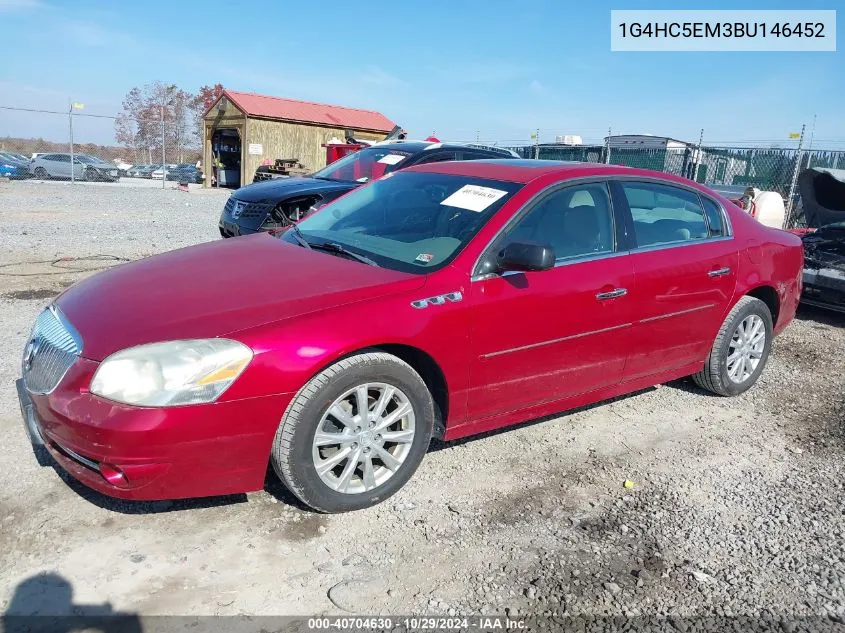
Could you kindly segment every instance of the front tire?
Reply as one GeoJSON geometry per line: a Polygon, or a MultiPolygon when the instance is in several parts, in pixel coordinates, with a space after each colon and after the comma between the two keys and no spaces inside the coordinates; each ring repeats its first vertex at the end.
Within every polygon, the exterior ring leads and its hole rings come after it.
{"type": "Polygon", "coordinates": [[[333,513],[362,509],[379,503],[398,491],[413,475],[428,449],[435,418],[435,405],[426,384],[412,367],[397,357],[381,352],[367,352],[343,359],[316,375],[293,398],[276,433],[271,455],[274,470],[288,489],[304,503],[320,512],[333,513]]]}
{"type": "Polygon", "coordinates": [[[34,173],[35,177],[40,180],[47,180],[49,177],[45,169],[39,166],[35,168],[34,173]]]}
{"type": "Polygon", "coordinates": [[[703,369],[692,377],[696,384],[700,387],[722,396],[736,396],[746,391],[756,383],[766,364],[770,353],[773,337],[772,315],[767,305],[759,299],[749,296],[744,296],[737,303],[727,316],[714,342],[703,369]]]}

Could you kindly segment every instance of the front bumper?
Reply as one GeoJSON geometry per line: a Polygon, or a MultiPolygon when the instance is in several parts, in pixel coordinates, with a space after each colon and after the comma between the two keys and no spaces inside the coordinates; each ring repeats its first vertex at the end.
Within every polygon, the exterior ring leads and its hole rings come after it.
{"type": "Polygon", "coordinates": [[[59,465],[81,483],[106,495],[129,500],[161,500],[241,493],[262,489],[275,430],[292,394],[285,394],[201,405],[164,408],[140,408],[111,402],[89,393],[86,388],[98,364],[81,358],[72,367],[56,389],[48,395],[30,394],[18,381],[18,393],[27,431],[34,446],[39,447],[39,440],[59,465]]]}
{"type": "Polygon", "coordinates": [[[234,237],[244,235],[248,235],[261,232],[260,227],[242,225],[228,217],[225,215],[221,217],[219,224],[219,229],[222,237],[234,237]]]}

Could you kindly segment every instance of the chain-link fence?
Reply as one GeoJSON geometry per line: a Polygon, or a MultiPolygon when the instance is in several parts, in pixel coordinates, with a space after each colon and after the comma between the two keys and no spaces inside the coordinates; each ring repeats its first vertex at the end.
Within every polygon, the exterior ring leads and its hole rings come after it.
{"type": "Polygon", "coordinates": [[[523,157],[553,160],[605,163],[655,170],[682,176],[714,187],[736,187],[738,194],[743,187],[751,186],[764,190],[776,191],[783,196],[789,210],[795,210],[791,215],[790,224],[799,214],[800,201],[793,187],[798,173],[810,166],[821,168],[845,169],[845,151],[831,150],[816,150],[806,151],[799,149],[692,146],[677,148],[636,148],[601,145],[575,145],[535,144],[509,148],[523,157]]]}
{"type": "Polygon", "coordinates": [[[202,183],[203,177],[200,161],[202,152],[191,129],[192,121],[175,115],[173,108],[163,106],[156,111],[150,110],[135,122],[135,138],[121,145],[111,141],[120,130],[120,117],[86,112],[82,104],[69,104],[66,112],[0,106],[0,127],[6,135],[0,137],[0,175],[15,179],[33,178],[47,180],[127,182],[173,188],[181,183],[202,183]],[[143,135],[138,132],[138,128],[143,128],[143,135]]]}

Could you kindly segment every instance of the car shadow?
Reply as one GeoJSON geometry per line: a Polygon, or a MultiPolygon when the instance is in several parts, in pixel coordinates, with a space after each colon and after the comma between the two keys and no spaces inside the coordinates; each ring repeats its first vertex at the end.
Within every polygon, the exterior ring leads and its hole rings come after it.
{"type": "Polygon", "coordinates": [[[800,304],[795,318],[805,321],[811,321],[820,324],[836,327],[845,327],[845,313],[814,306],[810,306],[805,304],[800,304]]]}
{"type": "Polygon", "coordinates": [[[78,604],[73,602],[73,588],[71,582],[59,574],[42,572],[23,580],[15,587],[12,597],[0,619],[0,631],[7,633],[69,633],[73,631],[89,631],[101,633],[140,633],[144,629],[137,613],[115,611],[110,603],[96,604],[78,604]]]}
{"type": "Polygon", "coordinates": [[[267,471],[265,476],[264,491],[275,499],[280,503],[297,509],[303,512],[321,514],[303,503],[292,493],[287,488],[276,474],[271,465],[268,465],[267,471]]]}

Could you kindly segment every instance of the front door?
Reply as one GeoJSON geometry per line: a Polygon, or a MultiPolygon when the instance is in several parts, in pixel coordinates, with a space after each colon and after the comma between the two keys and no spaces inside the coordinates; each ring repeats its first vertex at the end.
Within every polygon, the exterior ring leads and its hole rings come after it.
{"type": "Polygon", "coordinates": [[[529,205],[490,248],[494,254],[509,242],[537,242],[553,247],[557,258],[556,267],[543,271],[495,274],[474,279],[471,285],[471,388],[468,403],[469,420],[474,421],[589,391],[619,382],[623,373],[632,318],[633,272],[628,255],[618,252],[615,225],[606,183],[600,182],[557,188],[529,205]]]}
{"type": "Polygon", "coordinates": [[[71,168],[70,155],[62,154],[56,154],[51,161],[51,164],[48,168],[48,172],[52,176],[62,178],[71,178],[71,168]]]}
{"type": "Polygon", "coordinates": [[[738,262],[736,244],[730,235],[723,211],[716,203],[693,190],[654,182],[621,181],[614,184],[617,210],[627,205],[635,244],[630,256],[636,278],[637,298],[633,306],[636,324],[631,336],[631,348],[624,379],[630,380],[686,366],[704,360],[712,345],[735,288],[738,262]]]}

